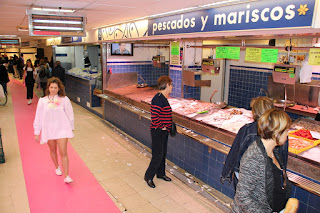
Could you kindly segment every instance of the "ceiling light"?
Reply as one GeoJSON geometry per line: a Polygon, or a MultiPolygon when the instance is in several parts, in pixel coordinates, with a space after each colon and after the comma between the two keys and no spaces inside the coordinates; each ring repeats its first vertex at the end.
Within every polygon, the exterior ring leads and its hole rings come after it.
{"type": "Polygon", "coordinates": [[[49,12],[68,12],[72,13],[76,11],[75,10],[67,9],[61,9],[47,8],[32,8],[32,10],[46,11],[49,12]]]}
{"type": "Polygon", "coordinates": [[[17,35],[0,35],[0,37],[17,37],[17,35]]]}
{"type": "Polygon", "coordinates": [[[74,31],[78,30],[78,31],[82,30],[82,28],[70,27],[61,27],[45,26],[35,26],[32,28],[37,29],[52,30],[61,30],[74,31]]]}
{"type": "Polygon", "coordinates": [[[223,5],[229,3],[233,3],[240,2],[240,0],[227,0],[225,1],[218,2],[202,5],[197,6],[200,8],[214,7],[213,6],[223,5]]]}
{"type": "Polygon", "coordinates": [[[82,24],[82,22],[80,21],[74,21],[58,20],[46,20],[34,19],[33,22],[38,23],[53,23],[68,24],[82,24]]]}
{"type": "Polygon", "coordinates": [[[18,28],[18,31],[30,31],[28,29],[18,28]]]}

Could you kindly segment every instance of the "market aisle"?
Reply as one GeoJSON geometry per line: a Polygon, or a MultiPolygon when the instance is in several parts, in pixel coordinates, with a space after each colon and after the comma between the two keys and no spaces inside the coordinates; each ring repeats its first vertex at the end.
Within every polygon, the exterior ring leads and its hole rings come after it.
{"type": "Polygon", "coordinates": [[[30,212],[34,213],[67,212],[120,212],[119,210],[100,185],[70,144],[69,143],[68,149],[70,161],[70,176],[76,181],[71,184],[64,184],[62,176],[56,176],[53,165],[50,158],[47,145],[39,145],[33,139],[33,123],[37,101],[35,96],[33,104],[27,105],[25,96],[26,90],[19,81],[12,79],[8,86],[11,92],[14,112],[17,132],[23,169],[29,202],[30,208],[30,212]]]}

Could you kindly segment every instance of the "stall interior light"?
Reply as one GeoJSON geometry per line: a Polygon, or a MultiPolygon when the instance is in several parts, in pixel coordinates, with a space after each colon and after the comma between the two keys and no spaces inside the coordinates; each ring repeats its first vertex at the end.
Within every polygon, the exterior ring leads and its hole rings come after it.
{"type": "Polygon", "coordinates": [[[32,8],[32,10],[44,11],[49,12],[67,12],[74,13],[75,11],[76,10],[66,9],[61,9],[47,8],[32,8]]]}
{"type": "Polygon", "coordinates": [[[62,27],[46,26],[35,26],[32,28],[39,30],[61,30],[74,31],[78,31],[83,30],[82,28],[70,27],[62,27]]]}
{"type": "Polygon", "coordinates": [[[80,21],[75,21],[59,20],[46,20],[34,19],[33,22],[38,23],[51,23],[66,24],[82,24],[82,22],[80,21]]]}
{"type": "Polygon", "coordinates": [[[202,5],[197,6],[201,8],[206,8],[215,6],[222,5],[230,3],[236,3],[241,1],[239,0],[228,0],[224,1],[218,2],[202,5]]]}

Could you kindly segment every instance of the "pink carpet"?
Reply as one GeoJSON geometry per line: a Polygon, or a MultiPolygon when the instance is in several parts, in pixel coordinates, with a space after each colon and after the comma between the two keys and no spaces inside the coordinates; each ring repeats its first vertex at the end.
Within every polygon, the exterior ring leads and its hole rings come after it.
{"type": "Polygon", "coordinates": [[[63,180],[63,176],[56,176],[54,167],[49,154],[49,150],[47,145],[41,145],[35,142],[33,138],[33,124],[38,98],[34,95],[33,103],[27,106],[26,89],[18,80],[11,79],[10,83],[8,84],[12,98],[16,125],[22,162],[30,208],[31,213],[82,213],[107,213],[120,212],[119,210],[98,182],[82,160],[69,143],[68,150],[70,162],[70,171],[69,175],[75,180],[70,184],[65,184],[63,180]]]}

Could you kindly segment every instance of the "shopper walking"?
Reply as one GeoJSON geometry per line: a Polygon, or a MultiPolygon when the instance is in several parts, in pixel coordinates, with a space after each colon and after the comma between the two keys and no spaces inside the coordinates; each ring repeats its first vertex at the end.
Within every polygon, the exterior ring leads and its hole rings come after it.
{"type": "Polygon", "coordinates": [[[14,74],[14,78],[19,78],[19,73],[17,68],[18,58],[16,55],[14,55],[13,60],[13,64],[14,74]]]}
{"type": "Polygon", "coordinates": [[[172,91],[173,86],[170,77],[166,76],[161,76],[158,80],[159,92],[153,98],[151,104],[151,124],[150,126],[152,142],[152,158],[148,168],[145,174],[144,179],[150,187],[155,188],[155,185],[153,181],[154,176],[157,175],[157,177],[166,181],[171,181],[171,179],[165,175],[165,164],[167,151],[167,147],[168,137],[172,124],[172,110],[169,103],[167,99],[172,91]]]}
{"type": "Polygon", "coordinates": [[[7,83],[10,81],[7,70],[4,65],[5,61],[4,59],[0,59],[0,84],[2,85],[4,93],[8,94],[7,93],[7,83]]]}
{"type": "Polygon", "coordinates": [[[24,78],[23,77],[23,73],[24,63],[23,53],[21,53],[20,57],[17,61],[17,67],[20,79],[24,78]]]}
{"type": "Polygon", "coordinates": [[[68,138],[73,138],[74,122],[74,118],[73,109],[71,103],[69,99],[65,94],[64,90],[64,86],[58,78],[53,77],[49,79],[45,95],[45,97],[39,99],[36,112],[34,123],[34,130],[35,140],[41,144],[47,143],[49,147],[50,151],[50,155],[55,167],[56,175],[64,175],[64,182],[69,183],[73,181],[68,174],[69,172],[69,160],[68,156],[67,149],[68,138]],[[61,158],[62,172],[60,168],[58,161],[57,148],[59,149],[59,153],[61,158]]]}
{"type": "Polygon", "coordinates": [[[27,94],[28,104],[30,105],[32,103],[33,95],[33,91],[36,75],[36,73],[35,68],[34,68],[30,59],[29,58],[26,62],[26,66],[24,68],[24,76],[23,81],[25,84],[27,88],[27,94]]]}
{"type": "Polygon", "coordinates": [[[291,184],[287,177],[286,170],[282,158],[278,153],[274,151],[275,147],[284,145],[287,139],[290,126],[292,121],[286,113],[280,110],[272,109],[267,111],[259,118],[258,125],[258,133],[260,137],[248,147],[242,158],[240,165],[239,181],[237,186],[232,212],[279,212],[284,209],[291,192],[291,184]]]}
{"type": "Polygon", "coordinates": [[[43,96],[45,96],[45,93],[48,80],[49,72],[49,70],[47,70],[46,64],[44,60],[42,58],[40,61],[40,66],[37,72],[38,72],[39,77],[40,85],[43,91],[43,96]]]}
{"type": "MultiPolygon", "coordinates": [[[[257,128],[258,121],[261,115],[266,111],[274,108],[273,102],[270,98],[266,97],[258,97],[251,100],[250,104],[252,111],[254,122],[244,125],[239,131],[234,140],[231,148],[227,156],[222,172],[221,179],[222,184],[227,180],[231,183],[232,179],[233,181],[235,190],[238,181],[240,162],[243,155],[247,149],[252,143],[258,139],[257,128]]],[[[288,139],[283,146],[277,147],[276,146],[275,151],[279,153],[282,158],[283,163],[285,168],[287,167],[288,151],[288,139]]]]}
{"type": "Polygon", "coordinates": [[[55,65],[55,67],[52,72],[52,76],[55,77],[59,78],[65,86],[65,70],[62,66],[61,68],[61,64],[60,61],[57,61],[55,65]]]}

